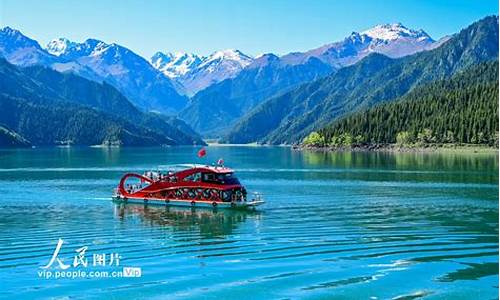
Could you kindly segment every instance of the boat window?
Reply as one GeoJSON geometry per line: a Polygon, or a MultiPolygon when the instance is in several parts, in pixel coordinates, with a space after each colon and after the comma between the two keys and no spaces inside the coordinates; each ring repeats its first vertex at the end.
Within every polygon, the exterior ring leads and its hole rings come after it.
{"type": "Polygon", "coordinates": [[[223,174],[217,174],[217,180],[221,183],[226,185],[239,184],[239,182],[237,178],[232,174],[234,173],[227,173],[223,174]]]}
{"type": "Polygon", "coordinates": [[[229,185],[236,184],[240,184],[238,180],[233,174],[234,173],[225,173],[221,174],[215,173],[203,173],[202,176],[202,180],[205,182],[222,184],[229,185]]]}
{"type": "Polygon", "coordinates": [[[184,178],[184,181],[188,181],[197,182],[201,180],[201,173],[199,172],[195,173],[194,173],[184,178]]]}
{"type": "Polygon", "coordinates": [[[218,182],[216,177],[214,173],[203,173],[203,180],[204,182],[208,182],[217,183],[218,182]]]}

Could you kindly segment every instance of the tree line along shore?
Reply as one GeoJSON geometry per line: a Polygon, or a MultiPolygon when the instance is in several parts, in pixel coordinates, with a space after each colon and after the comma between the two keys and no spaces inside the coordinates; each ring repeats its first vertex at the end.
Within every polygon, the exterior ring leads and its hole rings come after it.
{"type": "Polygon", "coordinates": [[[302,140],[301,147],[306,148],[378,150],[382,149],[389,150],[420,150],[441,148],[452,149],[498,148],[499,139],[498,108],[498,61],[477,65],[462,72],[448,80],[442,80],[418,87],[403,97],[393,102],[381,104],[369,109],[360,111],[335,121],[328,126],[312,132],[302,140]]]}

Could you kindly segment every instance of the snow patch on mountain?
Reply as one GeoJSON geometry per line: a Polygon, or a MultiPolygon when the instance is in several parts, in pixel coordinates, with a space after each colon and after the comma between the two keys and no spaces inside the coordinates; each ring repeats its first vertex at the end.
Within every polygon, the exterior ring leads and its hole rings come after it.
{"type": "Polygon", "coordinates": [[[212,54],[204,59],[200,65],[198,69],[205,69],[208,73],[212,73],[218,71],[225,73],[227,75],[232,76],[251,63],[253,59],[251,57],[244,54],[241,51],[233,49],[226,49],[228,50],[217,51],[212,54]]]}
{"type": "Polygon", "coordinates": [[[406,56],[421,51],[432,49],[435,42],[429,35],[422,30],[415,30],[409,29],[400,23],[395,23],[391,24],[378,25],[360,33],[354,32],[343,40],[338,42],[331,43],[303,53],[291,53],[281,57],[282,63],[293,65],[306,63],[312,57],[317,58],[335,68],[339,68],[355,63],[371,53],[380,53],[395,58],[406,56]]]}
{"type": "Polygon", "coordinates": [[[217,51],[207,56],[201,56],[194,54],[181,52],[173,53],[166,53],[158,52],[151,57],[150,62],[153,67],[162,72],[166,76],[175,80],[183,86],[186,93],[191,95],[213,84],[235,76],[244,68],[252,62],[253,58],[236,49],[228,49],[217,51]]]}
{"type": "Polygon", "coordinates": [[[429,35],[422,30],[415,30],[409,29],[400,23],[394,23],[392,24],[388,24],[378,25],[372,28],[365,31],[361,32],[361,35],[365,35],[370,37],[373,39],[378,39],[386,41],[391,41],[396,40],[402,38],[409,38],[414,39],[419,41],[428,40],[432,41],[429,35]]]}
{"type": "Polygon", "coordinates": [[[158,52],[152,56],[150,62],[153,66],[167,76],[167,77],[174,78],[180,77],[190,72],[200,65],[202,61],[203,57],[199,56],[195,54],[182,52],[170,53],[166,53],[158,52]]]}
{"type": "Polygon", "coordinates": [[[62,55],[70,48],[74,47],[77,43],[72,42],[65,38],[57,38],[59,39],[54,39],[49,42],[46,47],[47,52],[53,55],[58,56],[62,55]]]}

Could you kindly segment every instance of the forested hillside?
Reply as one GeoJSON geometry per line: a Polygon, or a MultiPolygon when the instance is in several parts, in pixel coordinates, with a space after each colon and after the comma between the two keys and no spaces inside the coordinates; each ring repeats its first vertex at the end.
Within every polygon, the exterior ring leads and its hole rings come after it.
{"type": "Polygon", "coordinates": [[[225,80],[197,93],[191,100],[190,104],[178,115],[200,133],[209,136],[219,136],[233,125],[238,119],[267,98],[287,91],[301,83],[311,81],[327,75],[334,70],[330,67],[316,58],[311,58],[303,64],[293,65],[287,65],[282,63],[276,55],[268,54],[257,59],[239,73],[237,77],[225,80]]]}
{"type": "Polygon", "coordinates": [[[304,144],[319,146],[349,146],[353,144],[380,144],[397,143],[403,145],[441,143],[459,143],[496,145],[498,141],[498,61],[477,65],[455,75],[451,80],[439,81],[417,88],[405,96],[394,102],[382,104],[368,110],[355,113],[334,122],[329,126],[311,134],[304,140],[304,144]]]}
{"type": "Polygon", "coordinates": [[[66,144],[85,145],[106,144],[140,146],[169,145],[203,144],[202,139],[179,120],[140,111],[113,87],[107,83],[100,84],[72,74],[63,74],[41,66],[22,68],[12,65],[0,58],[0,124],[6,125],[9,129],[34,145],[53,145],[66,144]]]}

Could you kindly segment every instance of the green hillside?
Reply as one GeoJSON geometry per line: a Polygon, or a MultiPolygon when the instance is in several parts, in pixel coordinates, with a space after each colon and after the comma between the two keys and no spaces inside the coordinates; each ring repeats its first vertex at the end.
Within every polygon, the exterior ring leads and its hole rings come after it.
{"type": "Polygon", "coordinates": [[[179,120],[140,111],[113,87],[109,84],[93,82],[72,74],[63,74],[41,66],[31,67],[23,69],[12,65],[0,58],[0,112],[0,123],[4,124],[22,136],[34,145],[52,145],[67,144],[84,145],[107,144],[130,146],[181,145],[204,144],[200,137],[179,120]]]}
{"type": "Polygon", "coordinates": [[[188,107],[178,115],[197,131],[207,136],[219,136],[226,131],[243,115],[269,97],[283,93],[302,83],[314,80],[325,76],[334,70],[318,59],[312,58],[303,64],[295,65],[285,65],[275,56],[269,54],[259,58],[252,64],[243,70],[234,78],[228,79],[213,85],[199,92],[192,98],[188,107]]]}
{"type": "Polygon", "coordinates": [[[303,143],[319,146],[348,146],[352,144],[377,144],[398,143],[404,145],[438,143],[460,143],[497,145],[498,141],[498,61],[477,65],[459,73],[449,80],[435,82],[415,89],[395,102],[382,104],[368,110],[358,112],[338,120],[317,132],[313,132],[305,139],[303,143]]]}

